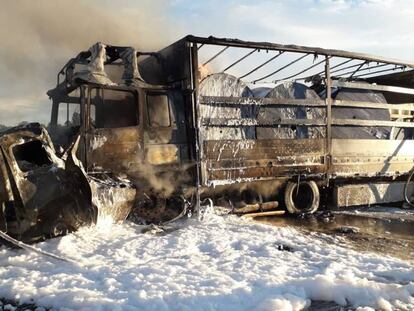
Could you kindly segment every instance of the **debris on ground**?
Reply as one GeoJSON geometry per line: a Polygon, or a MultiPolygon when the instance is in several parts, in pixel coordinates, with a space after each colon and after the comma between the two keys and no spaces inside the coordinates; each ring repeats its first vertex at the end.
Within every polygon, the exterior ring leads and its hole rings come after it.
{"type": "Polygon", "coordinates": [[[340,227],[339,227],[335,230],[339,233],[348,234],[355,234],[359,233],[360,229],[356,227],[346,226],[342,226],[340,227]]]}

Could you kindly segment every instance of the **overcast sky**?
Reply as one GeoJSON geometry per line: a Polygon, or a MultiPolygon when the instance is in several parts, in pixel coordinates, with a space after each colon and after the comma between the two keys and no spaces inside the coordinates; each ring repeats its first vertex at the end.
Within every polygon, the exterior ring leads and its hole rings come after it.
{"type": "Polygon", "coordinates": [[[115,44],[133,45],[142,50],[157,50],[188,34],[204,36],[231,37],[249,40],[316,46],[363,52],[414,61],[414,0],[275,0],[271,1],[257,0],[210,0],[159,0],[83,1],[39,0],[35,1],[16,0],[3,2],[0,17],[0,123],[11,125],[24,120],[49,123],[50,104],[45,91],[55,86],[57,73],[67,60],[97,41],[115,44]]]}

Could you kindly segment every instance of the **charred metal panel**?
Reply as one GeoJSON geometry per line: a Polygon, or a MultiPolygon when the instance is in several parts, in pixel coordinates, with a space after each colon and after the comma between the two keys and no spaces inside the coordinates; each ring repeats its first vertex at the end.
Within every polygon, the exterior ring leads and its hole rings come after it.
{"type": "Polygon", "coordinates": [[[299,175],[314,176],[320,176],[325,173],[326,167],[324,162],[325,146],[325,139],[299,139],[293,140],[280,139],[276,140],[259,140],[225,141],[204,141],[205,158],[203,164],[207,178],[206,185],[217,184],[230,184],[239,181],[248,181],[266,179],[291,177],[299,175]]]}
{"type": "Polygon", "coordinates": [[[142,162],[142,156],[143,152],[141,132],[138,127],[130,127],[128,128],[106,129],[96,129],[92,131],[92,133],[87,135],[87,168],[89,172],[99,168],[116,173],[125,172],[142,162]]]}
{"type": "MultiPolygon", "coordinates": [[[[363,78],[368,74],[353,74],[381,67],[397,65],[385,71],[414,66],[410,63],[362,54],[316,48],[237,40],[189,36],[156,53],[142,53],[120,47],[107,46],[106,68],[112,65],[126,65],[125,80],[134,79],[140,83],[130,83],[121,90],[138,94],[139,123],[104,126],[90,119],[91,109],[98,111],[97,98],[84,100],[83,123],[81,130],[85,157],[88,170],[103,169],[115,172],[124,172],[133,177],[143,196],[155,198],[149,208],[160,207],[157,211],[161,213],[164,205],[159,202],[180,193],[181,188],[192,189],[185,194],[196,192],[196,201],[199,202],[200,192],[216,191],[202,186],[221,185],[225,189],[241,185],[228,185],[237,182],[251,182],[266,183],[270,180],[300,178],[323,179],[328,185],[330,177],[348,177],[347,182],[362,176],[381,178],[385,176],[406,174],[413,164],[412,143],[408,149],[401,143],[388,142],[388,135],[380,135],[383,139],[375,146],[373,141],[344,139],[332,141],[332,128],[339,127],[349,129],[372,127],[370,133],[378,132],[378,127],[414,128],[410,118],[396,121],[388,120],[388,114],[375,119],[382,108],[386,112],[397,104],[412,105],[414,91],[400,86],[411,87],[412,74],[372,82],[384,81],[384,85],[367,84],[363,78]],[[276,87],[269,99],[252,98],[252,92],[240,80],[266,65],[284,53],[294,56],[294,61],[274,69],[264,77],[250,81],[276,84],[288,80],[312,82],[312,91],[297,82],[276,87]],[[233,48],[245,48],[248,53],[238,60],[229,60],[229,65],[218,74],[213,72],[202,83],[203,70],[200,66],[198,53],[208,53],[213,44],[218,50],[200,59],[207,59],[203,65],[223,55],[224,51],[233,48]],[[229,78],[225,71],[250,56],[260,51],[271,50],[278,52],[243,76],[229,78]],[[331,94],[334,87],[383,92],[392,105],[383,100],[375,104],[364,98],[345,98],[334,101],[331,94]],[[314,55],[313,64],[287,77],[281,78],[274,75],[293,64],[314,55]],[[340,112],[345,106],[347,111],[369,109],[376,110],[366,118],[355,113],[342,118],[333,112],[340,112]],[[143,79],[152,85],[141,82],[135,66],[136,57],[148,55],[138,66],[143,79]],[[309,76],[302,75],[318,65],[319,74],[309,76]],[[324,60],[314,63],[319,55],[324,55],[324,60]],[[128,58],[122,57],[121,51],[128,52],[128,58]],[[158,95],[164,95],[163,99],[153,99],[158,95]],[[346,58],[339,63],[334,62],[339,58],[346,58]],[[345,65],[356,60],[358,64],[345,65]],[[379,63],[370,68],[372,61],[379,63]],[[349,79],[341,79],[350,74],[349,79]],[[272,81],[262,80],[272,77],[272,81]],[[352,68],[352,72],[343,72],[352,68]]],[[[116,121],[120,105],[128,100],[124,98],[116,102],[108,116],[109,123],[116,121]]],[[[95,57],[89,52],[78,55],[76,64],[84,66],[95,57]]],[[[53,99],[67,98],[67,84],[52,91],[53,99]]],[[[84,79],[85,88],[100,89],[105,99],[105,90],[116,87],[92,85],[88,79],[84,79]]],[[[65,66],[66,78],[72,76],[73,70],[65,66]]],[[[133,113],[126,112],[125,119],[133,113]]]]}
{"type": "Polygon", "coordinates": [[[2,154],[2,178],[10,187],[8,196],[0,201],[0,206],[5,207],[6,230],[9,234],[26,241],[33,241],[47,237],[52,237],[77,228],[82,224],[89,223],[96,221],[94,210],[90,200],[91,194],[86,178],[81,168],[73,164],[73,153],[69,155],[67,163],[56,156],[49,136],[45,129],[38,124],[30,124],[26,126],[14,128],[4,132],[0,139],[0,150],[2,154]]]}
{"type": "MultiPolygon", "coordinates": [[[[370,183],[360,184],[342,185],[334,187],[334,204],[338,207],[343,207],[363,205],[367,205],[387,203],[400,202],[404,200],[404,189],[405,183],[399,182],[395,182],[391,183],[370,183]]],[[[414,189],[414,184],[411,183],[408,188],[408,192],[411,193],[414,189]]]]}
{"type": "Polygon", "coordinates": [[[414,140],[379,140],[343,139],[332,139],[332,173],[337,177],[341,177],[366,176],[364,177],[402,175],[406,174],[412,169],[414,162],[414,140]]]}
{"type": "Polygon", "coordinates": [[[366,80],[371,83],[383,84],[384,85],[398,86],[410,88],[414,88],[414,70],[409,70],[404,72],[403,72],[384,75],[376,77],[368,78],[366,80]]]}
{"type": "Polygon", "coordinates": [[[179,156],[179,149],[177,145],[169,144],[164,145],[150,145],[146,148],[146,152],[145,157],[148,163],[152,165],[175,164],[179,164],[180,157],[179,156]]]}
{"type": "Polygon", "coordinates": [[[139,63],[139,70],[142,77],[147,83],[160,85],[163,84],[170,84],[176,82],[184,82],[183,87],[186,88],[190,88],[191,71],[190,66],[190,53],[189,44],[184,38],[167,47],[157,53],[156,54],[145,59],[139,63]]]}
{"type": "Polygon", "coordinates": [[[361,53],[357,53],[339,50],[327,49],[316,47],[307,47],[295,45],[285,45],[267,42],[257,42],[226,38],[219,38],[211,36],[207,38],[190,35],[184,38],[188,41],[203,44],[209,44],[227,46],[238,47],[255,48],[263,50],[269,50],[286,51],[298,53],[308,53],[318,55],[334,56],[357,59],[362,59],[377,62],[396,64],[407,66],[414,68],[414,63],[406,62],[398,60],[366,54],[361,53]]]}
{"type": "Polygon", "coordinates": [[[32,242],[65,234],[78,228],[83,225],[89,225],[96,222],[99,216],[111,217],[115,221],[125,219],[133,206],[136,190],[128,180],[111,177],[104,174],[86,175],[82,165],[75,155],[80,141],[79,136],[61,159],[57,156],[47,131],[37,123],[11,129],[0,135],[0,226],[2,231],[20,240],[27,242],[32,242]]]}

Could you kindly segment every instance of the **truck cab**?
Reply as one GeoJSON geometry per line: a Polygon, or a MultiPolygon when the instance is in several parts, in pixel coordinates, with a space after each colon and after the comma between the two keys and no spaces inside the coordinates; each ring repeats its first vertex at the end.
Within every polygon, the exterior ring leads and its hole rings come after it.
{"type": "MultiPolygon", "coordinates": [[[[47,93],[52,100],[52,114],[49,131],[54,143],[64,149],[68,148],[75,138],[80,134],[80,144],[77,155],[87,172],[105,171],[117,174],[124,174],[132,179],[145,197],[160,197],[165,198],[181,194],[191,178],[191,167],[192,151],[189,146],[190,134],[188,130],[191,125],[191,116],[187,115],[186,106],[189,102],[181,90],[170,86],[154,85],[147,84],[137,76],[115,82],[117,78],[109,77],[103,69],[99,73],[96,66],[104,68],[108,58],[99,53],[113,53],[116,48],[97,44],[96,48],[91,48],[91,53],[82,53],[60,71],[65,73],[65,80],[47,93]],[[78,64],[87,62],[89,64],[78,69],[78,64]]],[[[125,71],[129,69],[126,64],[125,71]]]]}

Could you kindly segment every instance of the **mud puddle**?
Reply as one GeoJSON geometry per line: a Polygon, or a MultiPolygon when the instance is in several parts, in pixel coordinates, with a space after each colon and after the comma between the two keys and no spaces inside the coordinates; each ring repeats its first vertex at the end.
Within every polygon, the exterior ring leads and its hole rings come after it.
{"type": "Polygon", "coordinates": [[[276,226],[292,226],[306,232],[321,232],[338,238],[340,243],[355,250],[375,252],[407,260],[413,260],[414,256],[414,211],[401,210],[397,209],[388,210],[381,208],[376,210],[368,207],[349,211],[323,212],[310,216],[298,217],[286,216],[257,218],[255,220],[276,226]]]}

